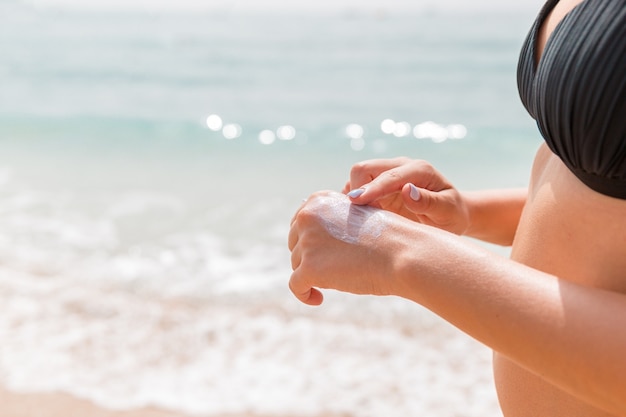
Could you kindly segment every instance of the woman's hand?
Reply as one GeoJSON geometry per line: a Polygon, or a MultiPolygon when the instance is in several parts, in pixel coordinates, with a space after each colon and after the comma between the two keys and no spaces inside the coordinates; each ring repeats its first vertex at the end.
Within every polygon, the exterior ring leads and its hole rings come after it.
{"type": "Polygon", "coordinates": [[[363,205],[368,205],[396,213],[415,221],[440,228],[460,235],[465,233],[470,225],[470,217],[467,205],[463,197],[451,183],[431,165],[427,162],[422,160],[413,160],[405,158],[370,160],[353,165],[350,175],[350,179],[342,191],[348,195],[354,204],[363,205]]]}
{"type": "Polygon", "coordinates": [[[407,222],[399,216],[374,207],[353,205],[345,195],[334,192],[320,192],[312,195],[297,212],[292,221],[289,236],[289,248],[292,252],[291,262],[294,271],[290,281],[290,289],[299,300],[309,305],[320,305],[324,297],[317,288],[333,289],[356,294],[390,295],[393,278],[391,258],[399,251],[402,239],[391,239],[390,236],[398,238],[400,225],[407,222]]]}

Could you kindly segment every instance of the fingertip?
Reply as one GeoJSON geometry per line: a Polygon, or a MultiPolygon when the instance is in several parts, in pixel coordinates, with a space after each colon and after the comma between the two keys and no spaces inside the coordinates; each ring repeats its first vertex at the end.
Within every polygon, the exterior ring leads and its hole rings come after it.
{"type": "Polygon", "coordinates": [[[348,180],[344,186],[341,192],[347,195],[348,191],[349,193],[351,189],[350,187],[350,183],[348,180]]]}
{"type": "Polygon", "coordinates": [[[312,306],[318,306],[322,304],[323,300],[323,294],[318,290],[314,288],[311,288],[308,293],[308,298],[305,300],[301,300],[305,303],[312,306]]]}
{"type": "Polygon", "coordinates": [[[420,191],[414,184],[410,183],[409,186],[409,196],[412,200],[417,202],[418,201],[420,200],[422,195],[420,191]]]}
{"type": "Polygon", "coordinates": [[[346,195],[352,199],[356,199],[364,194],[366,190],[364,189],[366,188],[360,188],[356,189],[349,191],[346,195]]]}
{"type": "Polygon", "coordinates": [[[403,198],[407,207],[410,210],[416,213],[422,212],[425,207],[424,205],[427,199],[427,190],[422,189],[418,187],[411,183],[407,183],[402,190],[403,198]]]}
{"type": "Polygon", "coordinates": [[[405,197],[411,198],[410,195],[411,192],[414,186],[414,184],[410,183],[405,183],[401,190],[401,194],[405,197]]]}
{"type": "Polygon", "coordinates": [[[347,195],[349,198],[351,203],[357,205],[362,205],[362,206],[370,204],[373,200],[373,194],[369,188],[358,188],[360,189],[355,189],[349,192],[347,195]]]}
{"type": "Polygon", "coordinates": [[[288,234],[287,243],[289,251],[293,251],[298,241],[299,236],[298,235],[298,231],[296,227],[294,227],[294,222],[293,222],[290,227],[289,233],[288,234]]]}
{"type": "Polygon", "coordinates": [[[302,303],[313,306],[317,306],[323,303],[323,296],[321,292],[315,288],[311,288],[304,293],[296,294],[295,292],[294,294],[302,303]]]}
{"type": "Polygon", "coordinates": [[[293,277],[289,283],[289,287],[294,296],[303,303],[309,305],[316,306],[322,304],[323,300],[323,294],[318,290],[314,288],[310,288],[303,292],[298,291],[293,288],[293,277]]]}

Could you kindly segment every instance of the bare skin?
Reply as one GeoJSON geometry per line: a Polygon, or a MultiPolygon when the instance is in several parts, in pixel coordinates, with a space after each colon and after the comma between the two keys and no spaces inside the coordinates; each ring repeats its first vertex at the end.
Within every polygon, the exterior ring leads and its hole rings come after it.
{"type": "MultiPolygon", "coordinates": [[[[624,296],[626,289],[626,201],[608,198],[592,191],[579,182],[556,156],[543,146],[536,158],[527,205],[522,216],[513,247],[512,259],[529,266],[581,285],[603,289],[624,296]]],[[[496,352],[494,356],[494,374],[502,408],[506,417],[525,416],[579,416],[592,417],[599,416],[626,415],[624,411],[604,406],[605,411],[587,403],[584,398],[568,393],[504,356],[496,352]]],[[[593,329],[580,328],[581,336],[593,337],[593,329]]],[[[590,368],[588,384],[592,386],[596,384],[593,372],[590,368]]],[[[596,343],[600,345],[604,342],[599,338],[596,343]]],[[[619,321],[608,316],[606,320],[619,321]]]]}
{"type": "MultiPolygon", "coordinates": [[[[323,301],[319,288],[330,288],[360,294],[395,295],[412,300],[426,307],[493,349],[495,380],[502,409],[505,417],[564,416],[573,417],[626,416],[626,248],[626,201],[604,196],[584,186],[544,144],[537,153],[528,190],[516,190],[460,193],[439,173],[426,162],[403,159],[364,162],[354,167],[345,191],[361,188],[365,191],[351,200],[339,194],[322,193],[312,196],[293,218],[289,239],[294,272],[289,283],[294,295],[305,303],[316,305],[323,301]],[[319,219],[320,206],[329,198],[337,204],[359,204],[377,207],[387,213],[376,218],[382,225],[381,233],[375,237],[347,242],[333,238],[319,219]],[[512,259],[504,259],[460,239],[459,233],[502,244],[512,243],[512,259]]],[[[581,0],[561,0],[541,29],[538,47],[541,51],[553,27],[581,0]]],[[[335,219],[333,224],[350,223],[345,219],[335,219]]]]}
{"type": "MultiPolygon", "coordinates": [[[[626,294],[626,232],[626,202],[605,197],[588,189],[575,178],[560,160],[543,145],[537,155],[532,175],[528,201],[513,246],[512,258],[527,265],[583,285],[595,287],[626,294]]],[[[569,394],[496,352],[494,356],[494,375],[503,412],[507,417],[560,415],[573,417],[580,416],[590,417],[617,415],[597,408],[569,394]]],[[[539,60],[551,33],[562,19],[583,0],[561,0],[550,13],[539,32],[537,51],[539,60]]]]}

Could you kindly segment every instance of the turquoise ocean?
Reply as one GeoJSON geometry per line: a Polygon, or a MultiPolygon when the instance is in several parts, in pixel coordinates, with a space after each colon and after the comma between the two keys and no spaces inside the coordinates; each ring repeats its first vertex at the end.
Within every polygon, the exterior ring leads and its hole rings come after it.
{"type": "MultiPolygon", "coordinates": [[[[22,392],[63,391],[114,409],[151,406],[204,415],[247,413],[271,416],[495,416],[499,414],[490,368],[490,351],[419,306],[397,298],[360,297],[329,292],[323,306],[314,308],[299,304],[288,291],[290,264],[286,242],[290,218],[305,197],[319,189],[341,190],[355,161],[405,156],[429,160],[461,189],[524,186],[541,137],[518,99],[515,77],[518,52],[535,12],[457,12],[432,8],[411,13],[382,9],[307,13],[217,8],[209,10],[93,10],[70,6],[56,7],[0,0],[0,385],[22,392]]],[[[488,247],[506,256],[506,248],[488,247]]]]}

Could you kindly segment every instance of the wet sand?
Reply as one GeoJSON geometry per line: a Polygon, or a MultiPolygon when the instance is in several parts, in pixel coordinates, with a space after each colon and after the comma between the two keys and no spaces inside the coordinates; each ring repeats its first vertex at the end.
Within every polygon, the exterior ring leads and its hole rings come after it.
{"type": "MultiPolygon", "coordinates": [[[[80,399],[64,393],[20,393],[12,392],[0,387],[0,416],[5,417],[210,417],[204,416],[182,414],[178,412],[149,408],[145,408],[121,411],[102,408],[89,401],[80,399]]],[[[271,417],[269,416],[238,415],[209,416],[212,417],[271,417]]]]}
{"type": "Polygon", "coordinates": [[[124,411],[107,410],[96,405],[89,401],[76,398],[70,395],[62,393],[17,393],[9,391],[4,388],[0,388],[0,415],[14,417],[192,417],[183,414],[148,408],[124,411]]]}

